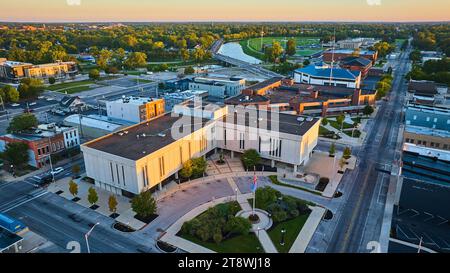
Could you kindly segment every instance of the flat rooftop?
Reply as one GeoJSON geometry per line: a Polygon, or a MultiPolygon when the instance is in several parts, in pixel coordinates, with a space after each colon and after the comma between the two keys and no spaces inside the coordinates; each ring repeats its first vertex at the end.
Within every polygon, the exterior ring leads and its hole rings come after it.
{"type": "Polygon", "coordinates": [[[306,116],[299,116],[288,114],[279,113],[268,111],[260,110],[256,110],[256,118],[254,118],[253,114],[251,115],[243,113],[231,113],[223,117],[222,121],[227,123],[231,123],[237,125],[243,125],[255,128],[271,130],[277,127],[279,132],[289,134],[295,135],[302,136],[312,128],[320,119],[321,118],[314,118],[306,116]],[[279,115],[277,120],[275,117],[275,113],[279,115]],[[267,125],[267,128],[263,128],[260,126],[264,126],[267,125]]]}
{"type": "MultiPolygon", "coordinates": [[[[132,160],[137,160],[146,156],[176,141],[179,137],[183,137],[205,125],[212,120],[184,116],[172,117],[172,113],[167,113],[150,121],[145,122],[126,128],[102,138],[90,142],[82,145],[84,146],[115,155],[132,160]],[[183,118],[184,122],[178,129],[174,128],[179,135],[176,140],[172,135],[172,128],[176,122],[183,118]]],[[[258,118],[252,120],[249,115],[234,113],[226,115],[222,118],[223,122],[249,126],[255,128],[260,128],[260,125],[267,124],[268,130],[277,126],[279,132],[301,136],[305,134],[315,124],[319,121],[319,118],[310,118],[306,116],[298,116],[279,113],[279,121],[276,120],[269,111],[256,110],[258,118]],[[264,118],[263,111],[267,114],[264,118]]]]}
{"type": "MultiPolygon", "coordinates": [[[[141,123],[130,127],[125,128],[119,132],[114,133],[94,141],[84,144],[85,146],[125,158],[132,160],[137,160],[162,148],[176,141],[172,136],[171,129],[174,124],[184,116],[172,117],[171,112],[149,121],[141,123]]],[[[194,125],[199,126],[204,126],[210,119],[191,118],[191,123],[182,126],[183,130],[180,134],[181,136],[185,136],[194,131],[194,125]]],[[[190,117],[184,117],[185,120],[190,117]]]]}
{"type": "Polygon", "coordinates": [[[0,228],[0,251],[1,251],[15,244],[23,239],[22,237],[5,229],[1,227],[0,228]]]}
{"type": "Polygon", "coordinates": [[[257,91],[259,90],[267,87],[282,80],[284,78],[280,77],[273,77],[269,79],[268,79],[250,86],[246,88],[248,90],[257,91]]]}

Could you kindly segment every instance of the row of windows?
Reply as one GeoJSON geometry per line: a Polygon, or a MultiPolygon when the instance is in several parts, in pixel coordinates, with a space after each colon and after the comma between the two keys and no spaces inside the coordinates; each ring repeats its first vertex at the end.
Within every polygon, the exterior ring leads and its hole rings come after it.
{"type": "MultiPolygon", "coordinates": [[[[270,147],[269,151],[269,155],[275,157],[281,157],[281,155],[282,139],[278,140],[270,138],[269,141],[270,147]]],[[[262,140],[260,136],[258,142],[258,150],[260,154],[261,152],[262,140]]]]}
{"type": "Polygon", "coordinates": [[[124,187],[126,185],[125,174],[124,170],[124,166],[121,166],[121,170],[122,182],[119,174],[119,166],[116,162],[115,167],[114,169],[113,164],[114,163],[110,162],[110,168],[112,181],[114,184],[117,180],[118,185],[119,184],[123,183],[124,187]]]}
{"type": "MultiPolygon", "coordinates": [[[[427,141],[423,140],[418,140],[407,138],[404,141],[408,143],[420,145],[427,146],[427,141]]],[[[435,148],[441,148],[441,143],[434,142],[430,142],[430,147],[435,148]]],[[[449,145],[447,144],[443,144],[442,147],[442,149],[447,150],[449,149],[449,145]]]]}
{"type": "Polygon", "coordinates": [[[65,135],[66,138],[72,138],[72,135],[74,137],[78,136],[77,135],[76,131],[70,131],[71,132],[66,132],[65,135]],[[73,134],[71,133],[73,132],[73,134]]]}
{"type": "MultiPolygon", "coordinates": [[[[431,117],[428,116],[424,119],[428,122],[431,121],[431,117]]],[[[433,118],[433,122],[436,123],[438,122],[438,118],[434,117],[436,118],[433,118]]],[[[413,120],[417,120],[418,116],[417,118],[417,115],[413,115],[413,120]]],[[[450,124],[450,119],[447,119],[446,123],[449,124],[450,124]]]]}

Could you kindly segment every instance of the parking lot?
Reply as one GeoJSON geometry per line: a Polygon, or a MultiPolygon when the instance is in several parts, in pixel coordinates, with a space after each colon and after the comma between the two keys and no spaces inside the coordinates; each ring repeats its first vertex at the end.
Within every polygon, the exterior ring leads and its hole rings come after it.
{"type": "Polygon", "coordinates": [[[439,252],[445,252],[450,253],[450,211],[448,208],[450,197],[450,188],[429,183],[422,182],[410,179],[404,179],[399,205],[394,208],[392,229],[397,239],[417,244],[422,240],[422,245],[439,252]]]}

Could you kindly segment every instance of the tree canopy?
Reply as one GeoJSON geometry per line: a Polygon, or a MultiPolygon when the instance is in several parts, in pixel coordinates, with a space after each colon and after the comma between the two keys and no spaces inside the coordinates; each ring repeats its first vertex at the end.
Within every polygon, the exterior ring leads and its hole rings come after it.
{"type": "Polygon", "coordinates": [[[30,113],[26,113],[14,117],[11,121],[7,129],[8,134],[9,133],[16,133],[29,130],[38,126],[38,122],[37,118],[32,114],[30,113]]]}

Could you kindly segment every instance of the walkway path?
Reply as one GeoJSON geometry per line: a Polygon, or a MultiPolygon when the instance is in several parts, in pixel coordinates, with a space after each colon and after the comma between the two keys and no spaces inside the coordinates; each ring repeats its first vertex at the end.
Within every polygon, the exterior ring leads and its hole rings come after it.
{"type": "MultiPolygon", "coordinates": [[[[278,252],[266,231],[267,230],[259,230],[257,233],[258,240],[259,240],[266,253],[278,253],[278,252]]],[[[235,183],[233,179],[234,178],[229,177],[230,178],[227,178],[228,182],[233,188],[237,189],[239,195],[238,196],[237,200],[241,207],[243,211],[248,211],[252,210],[252,208],[249,204],[247,200],[248,200],[248,194],[243,195],[241,194],[239,189],[235,183]],[[245,198],[242,197],[244,196],[245,198]]],[[[249,195],[253,196],[253,193],[249,195]]]]}

